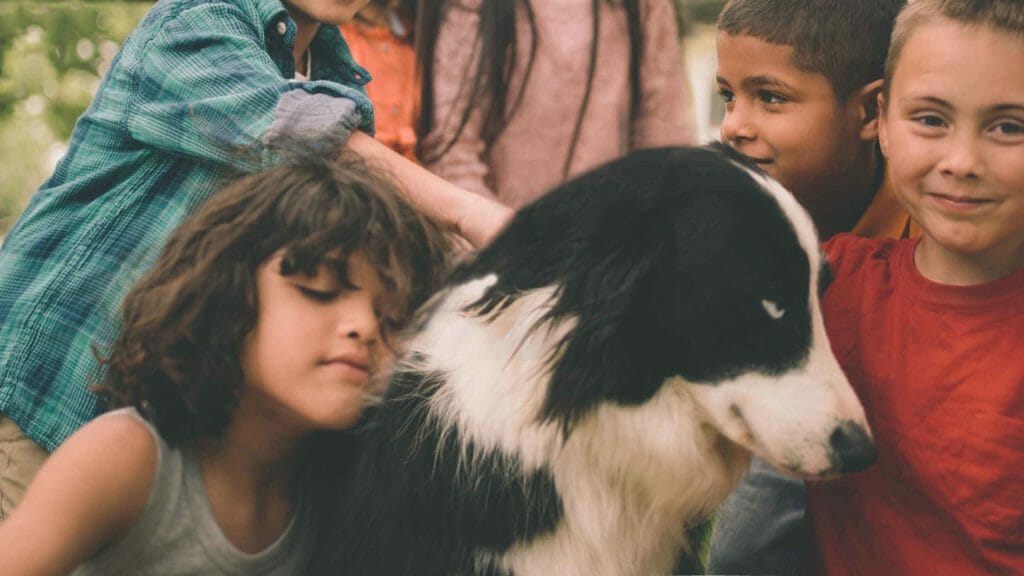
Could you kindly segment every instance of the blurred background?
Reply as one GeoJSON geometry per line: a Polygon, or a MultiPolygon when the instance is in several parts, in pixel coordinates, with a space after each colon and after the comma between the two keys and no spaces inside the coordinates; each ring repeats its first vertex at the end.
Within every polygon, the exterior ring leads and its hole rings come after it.
{"type": "MultiPolygon", "coordinates": [[[[84,112],[123,40],[153,4],[153,0],[89,1],[57,1],[1,0],[0,5],[0,239],[14,223],[31,194],[50,174],[64,152],[76,119],[84,112]]],[[[702,141],[716,137],[723,110],[714,81],[715,61],[713,24],[725,0],[677,0],[682,18],[685,53],[694,104],[693,112],[702,141]]]]}

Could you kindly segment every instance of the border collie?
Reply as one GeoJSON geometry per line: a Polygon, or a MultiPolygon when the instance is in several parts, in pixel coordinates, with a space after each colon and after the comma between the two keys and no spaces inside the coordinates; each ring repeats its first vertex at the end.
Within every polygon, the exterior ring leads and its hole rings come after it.
{"type": "Polygon", "coordinates": [[[636,152],[572,180],[520,211],[497,240],[460,268],[429,305],[392,377],[384,402],[372,416],[364,450],[355,466],[320,572],[366,575],[649,575],[670,573],[684,548],[686,527],[711,513],[743,474],[753,453],[794,474],[817,477],[866,468],[876,454],[861,407],[830,350],[818,305],[827,269],[809,216],[782,187],[721,145],[702,148],[667,148],[636,152]]]}

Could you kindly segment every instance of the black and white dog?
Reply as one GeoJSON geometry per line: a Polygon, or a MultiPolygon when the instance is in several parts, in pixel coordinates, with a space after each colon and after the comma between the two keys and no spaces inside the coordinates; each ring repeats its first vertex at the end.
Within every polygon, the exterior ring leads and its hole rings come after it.
{"type": "Polygon", "coordinates": [[[722,147],[643,150],[574,179],[518,213],[506,230],[471,262],[456,271],[447,288],[436,297],[413,338],[409,355],[397,368],[344,502],[334,557],[320,565],[323,572],[369,575],[649,575],[670,573],[683,545],[686,525],[710,513],[724,499],[756,453],[778,467],[800,475],[821,476],[863,468],[875,458],[864,413],[829,348],[817,302],[826,270],[809,216],[784,189],[722,147]]]}

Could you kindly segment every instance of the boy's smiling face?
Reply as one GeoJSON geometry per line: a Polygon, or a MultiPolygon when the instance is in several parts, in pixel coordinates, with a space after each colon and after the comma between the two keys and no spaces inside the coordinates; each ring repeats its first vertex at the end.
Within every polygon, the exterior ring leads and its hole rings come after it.
{"type": "Polygon", "coordinates": [[[944,19],[920,26],[907,41],[897,63],[887,98],[882,98],[883,116],[880,127],[880,141],[889,160],[891,181],[899,198],[925,233],[915,257],[919,270],[930,279],[951,284],[973,284],[1001,277],[1024,265],[1024,66],[1024,39],[986,26],[965,26],[944,19]]]}
{"type": "MultiPolygon", "coordinates": [[[[837,98],[830,82],[824,75],[800,70],[793,63],[793,47],[786,45],[769,43],[749,35],[733,35],[719,31],[717,38],[717,82],[727,110],[721,125],[721,139],[750,158],[793,193],[810,212],[820,228],[821,215],[845,199],[836,197],[848,193],[841,186],[850,186],[853,181],[864,181],[863,194],[872,194],[873,160],[867,159],[867,170],[864,155],[873,151],[863,143],[875,139],[873,130],[862,134],[859,101],[851,96],[845,104],[837,98]]],[[[835,231],[823,231],[823,237],[835,231]]]]}

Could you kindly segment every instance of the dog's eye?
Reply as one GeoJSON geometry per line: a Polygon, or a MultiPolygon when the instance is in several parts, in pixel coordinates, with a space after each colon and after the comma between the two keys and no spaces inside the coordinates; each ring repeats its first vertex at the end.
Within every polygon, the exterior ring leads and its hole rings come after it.
{"type": "Polygon", "coordinates": [[[785,309],[781,308],[777,303],[766,299],[762,299],[761,304],[770,317],[777,320],[782,318],[785,314],[785,309]]]}

